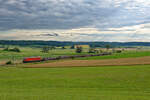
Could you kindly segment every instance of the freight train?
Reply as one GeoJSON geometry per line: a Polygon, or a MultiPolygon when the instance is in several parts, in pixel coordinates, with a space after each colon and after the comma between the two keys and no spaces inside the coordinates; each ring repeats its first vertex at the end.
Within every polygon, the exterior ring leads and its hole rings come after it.
{"type": "Polygon", "coordinates": [[[113,53],[100,53],[102,54],[88,55],[77,55],[69,56],[65,56],[51,57],[46,58],[38,57],[27,57],[23,59],[23,63],[28,63],[35,62],[39,62],[44,61],[53,60],[66,59],[70,59],[82,57],[86,57],[99,56],[110,55],[113,53]]]}

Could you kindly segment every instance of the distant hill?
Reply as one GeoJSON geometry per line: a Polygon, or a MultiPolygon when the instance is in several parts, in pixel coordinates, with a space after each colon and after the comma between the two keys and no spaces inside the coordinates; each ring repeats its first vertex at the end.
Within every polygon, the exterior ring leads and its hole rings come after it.
{"type": "Polygon", "coordinates": [[[124,46],[128,47],[137,46],[150,46],[150,42],[71,42],[69,41],[65,42],[57,41],[36,41],[32,40],[28,41],[24,40],[0,40],[0,45],[12,45],[27,46],[43,46],[47,45],[52,46],[65,46],[80,45],[89,45],[93,47],[106,47],[104,46],[109,44],[111,47],[117,47],[124,46]]]}

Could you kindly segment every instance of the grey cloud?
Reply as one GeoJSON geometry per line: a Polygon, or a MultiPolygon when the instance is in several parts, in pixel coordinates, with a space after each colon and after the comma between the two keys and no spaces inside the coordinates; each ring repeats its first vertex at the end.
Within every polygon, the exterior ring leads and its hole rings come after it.
{"type": "Polygon", "coordinates": [[[30,36],[38,36],[39,37],[43,36],[46,37],[44,36],[48,37],[46,36],[51,37],[56,37],[60,35],[56,33],[47,33],[45,34],[33,35],[30,36]]]}
{"type": "Polygon", "coordinates": [[[96,34],[92,33],[94,34],[80,34],[80,37],[82,41],[86,41],[88,40],[83,38],[85,38],[85,37],[90,39],[88,41],[102,41],[117,42],[115,41],[124,42],[139,41],[144,41],[142,40],[148,41],[150,38],[149,39],[150,35],[150,34],[139,34],[135,33],[131,34],[132,33],[126,34],[122,33],[112,34],[107,33],[109,34],[96,34]]]}
{"type": "Polygon", "coordinates": [[[95,23],[104,23],[107,18],[112,16],[118,11],[117,7],[114,7],[114,5],[106,4],[110,2],[99,0],[93,0],[95,1],[88,0],[82,1],[84,0],[1,0],[0,3],[0,9],[1,7],[0,14],[0,27],[6,29],[66,29],[82,27],[88,26],[92,26],[97,27],[95,23]],[[9,21],[2,22],[3,18],[13,19],[9,21]]]}
{"type": "MultiPolygon", "coordinates": [[[[129,29],[121,30],[109,29],[112,28],[118,28],[126,26],[131,26],[143,24],[150,23],[150,17],[149,13],[150,7],[149,8],[150,3],[149,1],[143,0],[142,0],[143,2],[139,0],[0,0],[0,31],[4,31],[12,29],[39,29],[37,30],[44,29],[72,29],[76,28],[93,27],[99,29],[100,31],[117,32],[117,34],[111,34],[107,33],[103,34],[97,34],[93,33],[89,34],[79,34],[80,38],[76,35],[75,34],[77,33],[70,33],[70,36],[76,36],[80,39],[86,40],[88,39],[84,37],[91,37],[98,40],[117,40],[117,38],[121,40],[121,36],[125,38],[126,39],[127,37],[131,39],[131,38],[135,39],[136,38],[144,38],[146,39],[149,35],[144,34],[146,35],[144,36],[139,34],[133,33],[136,30],[129,29]],[[131,34],[123,34],[121,33],[127,31],[131,34]]],[[[46,37],[61,37],[61,36],[58,32],[58,35],[50,33],[44,33],[39,36],[46,37]]],[[[149,26],[145,26],[142,28],[149,28],[149,26]]],[[[13,36],[12,39],[14,39],[13,36]]]]}

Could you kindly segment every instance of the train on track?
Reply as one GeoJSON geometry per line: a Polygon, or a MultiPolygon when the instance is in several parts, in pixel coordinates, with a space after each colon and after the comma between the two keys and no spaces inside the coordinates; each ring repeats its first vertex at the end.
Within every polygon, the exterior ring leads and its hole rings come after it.
{"type": "Polygon", "coordinates": [[[37,57],[27,57],[23,59],[23,63],[27,63],[36,62],[46,61],[53,60],[68,59],[71,59],[83,57],[87,57],[98,56],[110,55],[113,53],[100,53],[102,54],[88,55],[79,55],[65,56],[51,57],[43,58],[39,56],[37,57]]]}

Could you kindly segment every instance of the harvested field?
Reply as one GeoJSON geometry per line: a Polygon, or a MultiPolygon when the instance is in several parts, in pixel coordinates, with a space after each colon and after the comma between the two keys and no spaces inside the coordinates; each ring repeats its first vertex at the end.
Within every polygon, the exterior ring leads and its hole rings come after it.
{"type": "Polygon", "coordinates": [[[1,60],[3,61],[0,61],[0,65],[6,65],[4,64],[8,61],[1,60]]]}
{"type": "Polygon", "coordinates": [[[150,64],[150,56],[145,57],[131,58],[112,59],[106,60],[70,60],[60,61],[48,63],[42,64],[37,64],[26,66],[29,67],[35,68],[46,67],[79,67],[84,66],[82,67],[86,66],[84,67],[89,66],[110,66],[125,65],[141,65],[150,64]]]}

